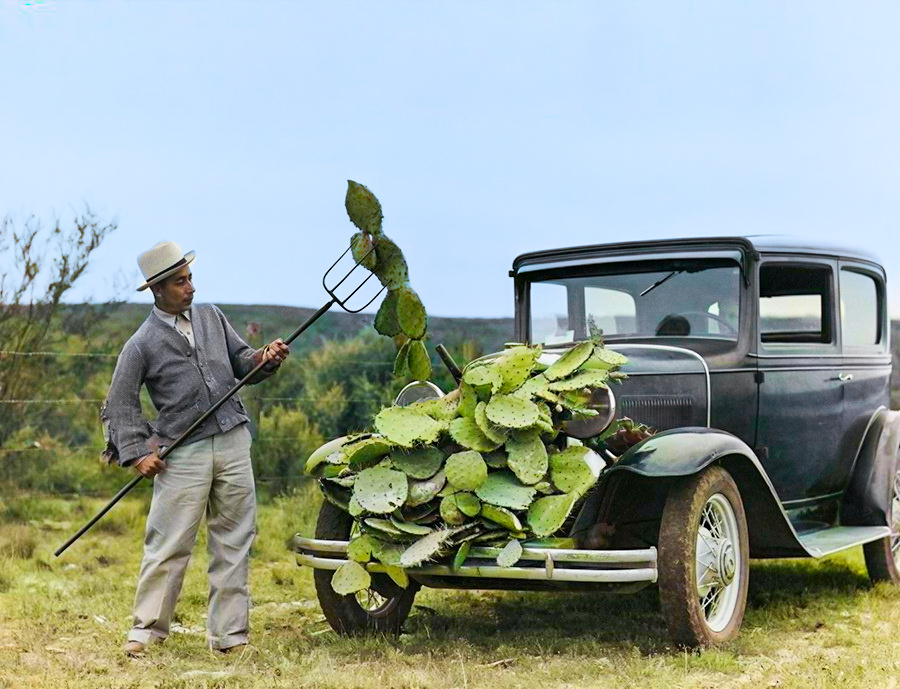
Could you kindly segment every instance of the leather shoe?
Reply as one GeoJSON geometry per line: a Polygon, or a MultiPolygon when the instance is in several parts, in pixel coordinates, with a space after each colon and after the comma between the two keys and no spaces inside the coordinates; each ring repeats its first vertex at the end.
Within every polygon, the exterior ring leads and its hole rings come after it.
{"type": "Polygon", "coordinates": [[[132,640],[126,642],[124,646],[124,651],[126,655],[133,657],[138,657],[143,656],[146,646],[144,643],[132,640]]]}
{"type": "Polygon", "coordinates": [[[248,648],[249,648],[249,644],[245,643],[241,643],[230,647],[225,648],[217,649],[220,653],[225,654],[239,654],[243,652],[248,648]]]}

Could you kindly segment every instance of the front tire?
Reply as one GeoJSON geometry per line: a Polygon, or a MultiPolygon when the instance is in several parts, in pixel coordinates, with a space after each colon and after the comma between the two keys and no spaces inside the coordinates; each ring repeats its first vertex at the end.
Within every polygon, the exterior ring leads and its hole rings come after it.
{"type": "Polygon", "coordinates": [[[871,581],[875,583],[885,581],[900,586],[900,465],[899,463],[892,482],[891,509],[889,521],[892,532],[891,536],[863,545],[867,570],[871,581]]]}
{"type": "Polygon", "coordinates": [[[745,612],[749,575],[749,550],[746,518],[740,494],[730,474],[720,466],[712,466],[695,475],[681,479],[670,490],[663,512],[658,543],[658,560],[660,601],[669,632],[675,642],[686,647],[708,646],[729,641],[737,636],[745,612]]]}
{"type": "MultiPolygon", "coordinates": [[[[399,635],[403,624],[408,616],[419,586],[411,580],[406,589],[399,587],[385,574],[372,574],[372,584],[370,588],[356,594],[342,595],[334,591],[331,585],[333,570],[315,569],[314,582],[321,609],[331,627],[339,634],[349,636],[375,633],[399,635]]],[[[337,540],[349,540],[353,526],[353,517],[326,500],[320,510],[315,533],[316,539],[337,540]]]]}

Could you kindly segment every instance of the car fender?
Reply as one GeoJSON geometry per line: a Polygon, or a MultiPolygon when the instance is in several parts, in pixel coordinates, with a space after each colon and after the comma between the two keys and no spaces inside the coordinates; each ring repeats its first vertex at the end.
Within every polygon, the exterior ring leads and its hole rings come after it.
{"type": "Polygon", "coordinates": [[[892,411],[882,408],[873,414],[856,458],[848,484],[844,494],[841,510],[841,524],[853,526],[882,526],[890,524],[891,498],[894,478],[897,470],[898,452],[900,445],[900,411],[892,411]]]}
{"type": "Polygon", "coordinates": [[[665,494],[659,499],[660,491],[668,492],[668,486],[677,479],[693,475],[714,464],[722,465],[731,475],[738,487],[747,514],[751,557],[779,557],[806,556],[810,554],[800,541],[784,510],[772,484],[755,453],[745,442],[725,431],[700,427],[689,427],[661,432],[639,443],[620,457],[617,463],[605,471],[597,488],[586,501],[573,527],[573,533],[590,528],[598,519],[602,508],[613,515],[617,512],[615,506],[610,507],[608,498],[604,503],[604,488],[624,474],[639,477],[618,499],[632,501],[647,498],[648,512],[644,517],[651,520],[660,518],[665,494]]]}

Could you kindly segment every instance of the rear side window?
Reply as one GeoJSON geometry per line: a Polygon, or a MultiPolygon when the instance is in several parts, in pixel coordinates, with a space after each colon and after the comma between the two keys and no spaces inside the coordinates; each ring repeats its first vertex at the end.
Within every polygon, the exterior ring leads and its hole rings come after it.
{"type": "Polygon", "coordinates": [[[833,329],[830,316],[831,286],[832,270],[826,266],[771,264],[760,267],[760,294],[759,317],[761,341],[765,343],[833,343],[833,329]]]}
{"type": "Polygon", "coordinates": [[[868,346],[880,344],[881,339],[880,325],[881,320],[878,285],[873,277],[863,273],[843,268],[840,272],[840,284],[842,337],[844,346],[868,346]]]}

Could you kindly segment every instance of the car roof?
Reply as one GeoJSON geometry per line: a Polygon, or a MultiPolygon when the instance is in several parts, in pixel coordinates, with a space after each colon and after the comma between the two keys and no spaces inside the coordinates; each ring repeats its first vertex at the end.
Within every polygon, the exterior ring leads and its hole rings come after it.
{"type": "Polygon", "coordinates": [[[538,264],[550,264],[594,257],[617,255],[638,257],[642,254],[663,253],[681,250],[740,250],[748,258],[758,258],[759,254],[792,254],[851,259],[868,262],[881,268],[881,261],[873,253],[849,246],[793,236],[791,235],[760,235],[666,239],[587,245],[523,253],[513,261],[513,275],[523,266],[538,264]]]}

